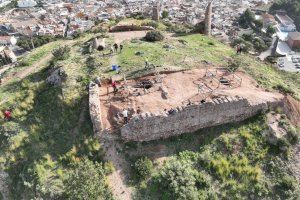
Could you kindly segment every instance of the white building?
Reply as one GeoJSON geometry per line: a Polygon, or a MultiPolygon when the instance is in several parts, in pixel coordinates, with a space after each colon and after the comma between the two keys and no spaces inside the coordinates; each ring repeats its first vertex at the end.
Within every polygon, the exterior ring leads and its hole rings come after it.
{"type": "Polygon", "coordinates": [[[18,3],[18,7],[23,8],[27,8],[36,6],[38,4],[33,0],[19,0],[18,3]]]}

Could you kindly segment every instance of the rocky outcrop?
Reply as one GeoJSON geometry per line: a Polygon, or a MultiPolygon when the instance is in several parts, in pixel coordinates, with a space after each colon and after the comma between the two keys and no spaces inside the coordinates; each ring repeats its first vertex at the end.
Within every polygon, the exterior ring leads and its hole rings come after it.
{"type": "Polygon", "coordinates": [[[92,43],[92,48],[96,50],[100,51],[104,50],[106,46],[105,39],[106,38],[94,38],[93,42],[92,43]]]}
{"type": "Polygon", "coordinates": [[[47,77],[46,82],[51,85],[60,85],[67,77],[67,75],[62,67],[60,67],[58,68],[53,70],[50,74],[51,75],[47,77]]]}
{"type": "Polygon", "coordinates": [[[290,96],[286,96],[284,100],[284,111],[285,113],[294,125],[299,126],[300,126],[300,101],[298,101],[292,97],[290,96]]]}
{"type": "Polygon", "coordinates": [[[262,111],[266,110],[270,107],[280,106],[281,102],[277,101],[252,104],[246,99],[239,97],[222,97],[211,100],[211,102],[197,103],[183,107],[177,107],[168,112],[150,113],[144,113],[134,116],[126,125],[121,128],[121,135],[124,140],[135,141],[147,141],[165,138],[189,132],[193,132],[199,129],[229,123],[238,122],[246,119],[262,111]]]}
{"type": "Polygon", "coordinates": [[[99,95],[99,86],[93,82],[89,84],[89,110],[90,116],[93,126],[94,134],[99,135],[101,132],[103,128],[102,123],[103,125],[101,118],[101,111],[99,95]]]}

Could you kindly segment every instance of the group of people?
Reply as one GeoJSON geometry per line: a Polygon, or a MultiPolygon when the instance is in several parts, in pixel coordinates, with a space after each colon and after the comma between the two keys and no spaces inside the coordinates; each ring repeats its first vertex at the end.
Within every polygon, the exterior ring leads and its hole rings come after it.
{"type": "Polygon", "coordinates": [[[120,53],[121,53],[123,49],[123,45],[121,44],[119,45],[117,43],[113,44],[113,46],[111,48],[110,52],[112,55],[115,51],[117,54],[118,50],[119,49],[120,49],[120,53]]]}
{"type": "MultiPolygon", "coordinates": [[[[125,124],[127,124],[129,120],[129,115],[128,117],[129,112],[128,109],[124,108],[122,111],[122,113],[121,113],[123,117],[124,123],[125,124]]],[[[140,107],[138,107],[136,111],[137,114],[141,114],[141,112],[142,112],[140,107]]]]}

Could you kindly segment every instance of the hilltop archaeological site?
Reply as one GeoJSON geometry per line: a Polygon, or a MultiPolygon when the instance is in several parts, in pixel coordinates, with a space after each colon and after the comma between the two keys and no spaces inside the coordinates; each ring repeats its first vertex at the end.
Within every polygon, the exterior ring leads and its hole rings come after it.
{"type": "Polygon", "coordinates": [[[269,92],[259,87],[255,81],[249,76],[243,72],[236,72],[232,73],[223,68],[197,68],[199,69],[170,72],[157,70],[149,75],[137,79],[129,80],[123,78],[118,82],[119,90],[115,94],[109,83],[104,84],[100,87],[95,84],[90,84],[90,113],[95,132],[99,134],[120,132],[123,140],[130,141],[149,141],[195,131],[202,128],[241,121],[253,116],[270,108],[283,107],[284,96],[276,92],[269,92]],[[129,120],[127,124],[123,122],[122,111],[125,109],[129,111],[129,120]]]}

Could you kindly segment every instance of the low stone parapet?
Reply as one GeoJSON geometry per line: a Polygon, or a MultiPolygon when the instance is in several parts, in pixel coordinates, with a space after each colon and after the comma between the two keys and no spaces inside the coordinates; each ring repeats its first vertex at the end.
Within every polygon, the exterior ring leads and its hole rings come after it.
{"type": "Polygon", "coordinates": [[[196,103],[182,107],[172,108],[172,112],[144,113],[135,116],[125,125],[121,129],[121,135],[124,140],[131,141],[150,141],[182,134],[184,133],[193,132],[202,128],[209,127],[229,123],[238,122],[242,121],[259,113],[259,112],[267,110],[269,106],[275,106],[281,104],[275,100],[272,102],[267,102],[255,104],[252,104],[246,99],[237,96],[235,97],[223,97],[214,99],[210,102],[196,103]]]}
{"type": "Polygon", "coordinates": [[[94,134],[99,135],[100,135],[103,129],[103,124],[101,118],[101,111],[99,91],[99,86],[93,82],[89,84],[89,110],[90,116],[93,126],[94,134]]]}

